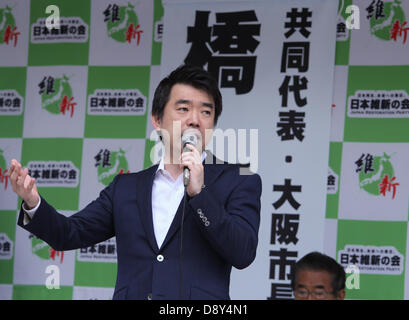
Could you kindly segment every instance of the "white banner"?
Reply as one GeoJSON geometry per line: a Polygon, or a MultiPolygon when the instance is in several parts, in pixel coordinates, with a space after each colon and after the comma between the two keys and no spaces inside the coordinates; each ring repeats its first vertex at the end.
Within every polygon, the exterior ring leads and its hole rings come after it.
{"type": "MultiPolygon", "coordinates": [[[[250,146],[246,146],[247,160],[262,178],[263,186],[261,220],[257,257],[251,266],[241,271],[233,270],[231,284],[231,299],[269,299],[292,298],[289,275],[294,262],[312,250],[323,251],[326,194],[327,186],[330,122],[333,85],[337,7],[337,1],[320,0],[312,1],[254,1],[250,3],[243,1],[188,1],[164,0],[165,13],[161,73],[163,77],[184,62],[203,66],[217,77],[222,92],[224,109],[217,127],[225,130],[234,128],[237,139],[238,129],[246,129],[250,146]],[[258,153],[249,155],[253,141],[250,129],[258,129],[258,153]]],[[[215,155],[230,162],[240,162],[244,160],[223,156],[216,148],[215,155]]]]}

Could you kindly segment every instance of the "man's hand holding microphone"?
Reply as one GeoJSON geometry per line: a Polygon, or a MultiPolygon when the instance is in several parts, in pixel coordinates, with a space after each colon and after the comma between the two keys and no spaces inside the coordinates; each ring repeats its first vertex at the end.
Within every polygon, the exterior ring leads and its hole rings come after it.
{"type": "Polygon", "coordinates": [[[201,149],[202,142],[201,141],[201,136],[199,130],[191,129],[187,129],[184,133],[182,137],[182,146],[183,150],[181,156],[181,167],[183,167],[183,178],[185,187],[187,192],[190,197],[192,197],[200,193],[202,188],[204,184],[204,168],[202,163],[201,154],[197,148],[201,149]]]}

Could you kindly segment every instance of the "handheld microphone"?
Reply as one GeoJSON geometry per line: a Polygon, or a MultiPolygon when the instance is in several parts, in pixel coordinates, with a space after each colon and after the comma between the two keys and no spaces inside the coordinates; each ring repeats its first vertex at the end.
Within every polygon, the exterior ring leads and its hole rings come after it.
{"type": "MultiPolygon", "coordinates": [[[[190,172],[189,168],[185,166],[183,170],[183,181],[185,189],[184,190],[183,204],[181,224],[180,233],[181,231],[180,242],[179,254],[180,272],[180,280],[179,295],[179,299],[182,299],[183,275],[182,268],[183,267],[182,260],[182,255],[183,233],[183,226],[185,211],[185,206],[187,195],[187,190],[186,188],[189,183],[190,176],[190,172]]],[[[185,146],[188,144],[195,146],[198,144],[198,136],[192,132],[187,130],[183,133],[181,141],[182,147],[182,153],[191,151],[185,146]]]]}
{"type": "MultiPolygon", "coordinates": [[[[182,137],[182,148],[183,148],[182,152],[187,152],[191,151],[185,146],[188,144],[192,144],[190,145],[196,146],[198,142],[198,137],[193,133],[189,132],[185,132],[182,137]]],[[[183,181],[185,188],[189,183],[190,175],[190,171],[188,167],[185,166],[183,172],[183,181]]]]}

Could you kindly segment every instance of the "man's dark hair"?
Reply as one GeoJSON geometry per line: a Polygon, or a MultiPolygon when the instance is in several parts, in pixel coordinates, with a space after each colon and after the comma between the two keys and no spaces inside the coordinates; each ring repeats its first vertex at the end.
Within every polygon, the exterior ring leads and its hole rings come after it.
{"type": "Polygon", "coordinates": [[[218,118],[222,111],[222,97],[218,87],[217,81],[213,77],[211,74],[200,67],[188,65],[182,65],[172,72],[165,78],[161,81],[156,89],[153,100],[152,109],[152,115],[162,119],[165,106],[169,100],[171,89],[176,84],[182,84],[189,85],[197,89],[205,91],[208,94],[213,98],[215,105],[215,110],[214,125],[216,125],[218,118]]]}
{"type": "Polygon", "coordinates": [[[293,290],[295,290],[295,285],[297,274],[300,270],[327,271],[330,274],[332,279],[331,284],[333,291],[332,293],[335,294],[340,290],[345,289],[346,274],[343,267],[337,262],[332,258],[324,254],[317,252],[311,252],[299,260],[295,265],[293,269],[293,274],[291,284],[293,290]]]}

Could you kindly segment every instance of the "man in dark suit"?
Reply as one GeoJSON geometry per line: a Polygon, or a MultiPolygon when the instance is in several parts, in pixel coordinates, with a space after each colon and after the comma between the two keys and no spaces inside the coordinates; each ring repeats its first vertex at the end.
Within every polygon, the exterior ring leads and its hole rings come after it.
{"type": "Polygon", "coordinates": [[[251,264],[256,254],[260,216],[261,179],[258,175],[241,175],[241,166],[217,162],[215,157],[203,150],[211,137],[213,129],[222,110],[222,98],[216,82],[210,74],[200,68],[182,65],[161,81],[155,92],[151,117],[153,125],[160,136],[165,150],[160,163],[140,172],[116,176],[110,185],[101,192],[98,198],[82,210],[68,218],[60,214],[39,195],[35,182],[14,158],[11,163],[10,179],[13,190],[24,200],[17,224],[45,241],[56,250],[69,250],[87,247],[116,236],[117,246],[118,268],[114,299],[229,299],[230,274],[232,266],[241,269],[251,264]],[[186,144],[188,151],[182,153],[181,136],[189,131],[199,139],[197,145],[186,144]],[[190,178],[186,189],[183,184],[183,171],[185,167],[189,168],[190,178]]]}

